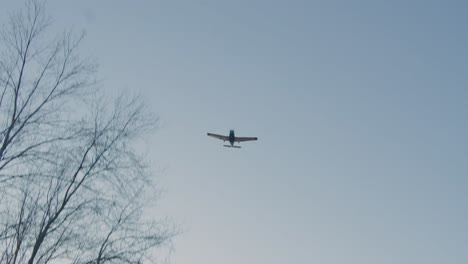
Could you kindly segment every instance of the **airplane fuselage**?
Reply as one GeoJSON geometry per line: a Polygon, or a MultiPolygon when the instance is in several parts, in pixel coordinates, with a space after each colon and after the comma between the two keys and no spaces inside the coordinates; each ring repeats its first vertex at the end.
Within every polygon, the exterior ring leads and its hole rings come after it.
{"type": "Polygon", "coordinates": [[[235,139],[235,135],[234,130],[230,130],[229,137],[229,141],[232,147],[234,145],[235,139]]]}

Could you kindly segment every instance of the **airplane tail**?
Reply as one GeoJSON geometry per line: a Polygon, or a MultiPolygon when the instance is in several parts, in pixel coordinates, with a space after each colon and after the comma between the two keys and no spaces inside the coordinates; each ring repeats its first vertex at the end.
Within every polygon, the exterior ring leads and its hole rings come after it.
{"type": "Polygon", "coordinates": [[[226,145],[222,145],[225,147],[237,148],[241,148],[241,146],[236,146],[226,145]]]}

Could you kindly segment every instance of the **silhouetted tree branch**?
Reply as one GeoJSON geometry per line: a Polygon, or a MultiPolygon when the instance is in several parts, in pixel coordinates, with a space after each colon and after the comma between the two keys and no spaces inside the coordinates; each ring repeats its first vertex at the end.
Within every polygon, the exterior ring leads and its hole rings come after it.
{"type": "Polygon", "coordinates": [[[45,14],[43,1],[30,0],[21,12],[14,13],[1,34],[3,48],[0,59],[0,155],[0,263],[12,264],[17,263],[133,263],[152,262],[148,257],[151,250],[159,247],[170,241],[175,232],[174,228],[162,222],[144,221],[142,213],[147,199],[147,189],[154,185],[144,163],[132,147],[132,142],[154,128],[156,120],[147,114],[144,107],[136,98],[130,99],[120,95],[112,104],[104,103],[94,85],[96,66],[92,61],[80,59],[77,51],[84,36],[67,32],[53,38],[47,35],[51,21],[45,14]]]}

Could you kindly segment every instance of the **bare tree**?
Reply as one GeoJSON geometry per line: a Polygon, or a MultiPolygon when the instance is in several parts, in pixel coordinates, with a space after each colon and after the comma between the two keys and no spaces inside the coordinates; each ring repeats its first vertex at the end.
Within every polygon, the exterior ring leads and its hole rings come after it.
{"type": "Polygon", "coordinates": [[[105,104],[95,96],[98,92],[95,84],[96,66],[92,61],[79,58],[77,51],[83,36],[67,32],[53,37],[49,35],[51,21],[45,14],[43,1],[29,0],[22,11],[13,14],[1,33],[0,80],[0,263],[12,264],[17,263],[136,263],[151,262],[150,254],[152,250],[168,243],[174,234],[174,229],[165,223],[145,219],[143,212],[153,183],[143,160],[132,148],[132,142],[154,128],[155,122],[137,99],[127,99],[123,96],[116,98],[112,104],[105,104]]]}

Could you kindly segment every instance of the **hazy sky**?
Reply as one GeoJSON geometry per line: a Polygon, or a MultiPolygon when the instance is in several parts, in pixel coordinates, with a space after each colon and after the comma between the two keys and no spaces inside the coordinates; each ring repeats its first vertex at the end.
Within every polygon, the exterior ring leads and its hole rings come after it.
{"type": "MultiPolygon", "coordinates": [[[[196,0],[184,1],[48,0],[48,10],[57,22],[56,26],[87,30],[87,37],[81,49],[82,55],[96,57],[100,63],[100,74],[108,91],[129,90],[140,93],[162,121],[162,128],[148,140],[149,156],[156,169],[165,169],[158,177],[167,192],[154,216],[170,216],[181,224],[185,232],[176,239],[172,262],[176,264],[311,264],[407,264],[468,263],[468,1],[406,1],[354,1],[196,0]],[[223,142],[206,136],[207,132],[226,134],[233,128],[238,136],[258,136],[260,141],[242,144],[242,149],[222,148],[223,142]]],[[[19,7],[22,1],[1,0],[1,17],[4,22],[6,11],[19,7]]]]}

